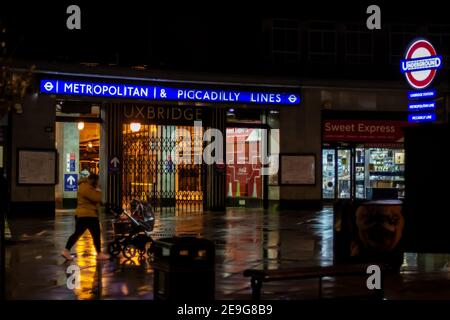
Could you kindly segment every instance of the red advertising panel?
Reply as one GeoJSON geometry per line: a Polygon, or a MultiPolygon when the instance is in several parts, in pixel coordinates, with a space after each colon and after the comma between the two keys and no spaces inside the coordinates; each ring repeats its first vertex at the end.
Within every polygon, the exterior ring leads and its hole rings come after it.
{"type": "Polygon", "coordinates": [[[233,198],[239,198],[243,197],[254,198],[261,198],[262,194],[261,171],[261,165],[259,151],[259,129],[239,128],[227,128],[227,138],[226,136],[227,146],[227,196],[233,198]]]}
{"type": "Polygon", "coordinates": [[[370,120],[324,120],[323,125],[323,141],[341,141],[364,142],[400,142],[403,138],[403,134],[402,127],[408,126],[408,123],[403,121],[392,121],[370,120]]]}

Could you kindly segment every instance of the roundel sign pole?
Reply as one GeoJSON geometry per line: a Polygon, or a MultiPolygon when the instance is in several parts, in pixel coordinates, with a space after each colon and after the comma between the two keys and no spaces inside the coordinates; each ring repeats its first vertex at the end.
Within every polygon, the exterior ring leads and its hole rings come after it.
{"type": "MultiPolygon", "coordinates": [[[[408,93],[409,99],[415,102],[408,104],[408,110],[413,112],[420,111],[434,111],[436,105],[434,101],[423,101],[423,104],[414,100],[434,98],[436,97],[436,91],[432,90],[422,91],[427,88],[428,88],[434,79],[438,69],[442,68],[442,56],[438,55],[435,49],[431,43],[424,39],[416,39],[411,42],[406,51],[404,59],[401,60],[401,72],[405,74],[406,79],[414,91],[408,93]]],[[[433,113],[428,113],[426,114],[411,114],[407,117],[412,122],[432,121],[436,120],[436,115],[433,113]]]]}

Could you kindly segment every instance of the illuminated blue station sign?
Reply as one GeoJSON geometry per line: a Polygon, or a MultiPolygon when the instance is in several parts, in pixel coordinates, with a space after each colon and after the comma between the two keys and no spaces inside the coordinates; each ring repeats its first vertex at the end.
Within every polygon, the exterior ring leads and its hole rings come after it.
{"type": "Polygon", "coordinates": [[[411,100],[429,99],[433,99],[436,98],[436,90],[432,89],[434,90],[418,91],[409,91],[408,94],[408,99],[411,100]]]}
{"type": "Polygon", "coordinates": [[[416,111],[431,110],[435,110],[436,106],[436,104],[433,100],[432,102],[416,103],[409,103],[408,106],[408,110],[411,111],[416,111]]]}
{"type": "Polygon", "coordinates": [[[407,81],[414,90],[408,92],[408,98],[410,102],[408,104],[408,110],[410,113],[408,116],[408,122],[434,122],[437,118],[435,113],[436,105],[435,99],[437,95],[436,90],[432,89],[427,89],[435,77],[438,69],[442,69],[442,56],[437,54],[436,50],[430,42],[423,38],[419,38],[412,41],[408,47],[405,54],[405,58],[400,61],[401,72],[405,75],[407,81]]]}
{"type": "Polygon", "coordinates": [[[217,90],[206,89],[182,88],[137,85],[131,84],[118,84],[89,82],[66,80],[44,79],[40,81],[40,93],[67,95],[117,98],[150,100],[165,101],[188,101],[201,102],[224,103],[249,103],[279,105],[299,105],[301,96],[297,93],[273,92],[260,92],[217,90]]]}
{"type": "Polygon", "coordinates": [[[408,122],[432,122],[436,120],[436,115],[433,111],[433,113],[412,113],[408,115],[408,122]]]}

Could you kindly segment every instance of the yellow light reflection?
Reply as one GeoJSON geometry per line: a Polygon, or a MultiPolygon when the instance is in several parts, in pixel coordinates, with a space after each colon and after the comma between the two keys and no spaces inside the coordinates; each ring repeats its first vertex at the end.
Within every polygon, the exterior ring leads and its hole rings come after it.
{"type": "Polygon", "coordinates": [[[98,275],[96,274],[97,270],[96,251],[94,246],[92,238],[89,232],[85,232],[83,236],[79,240],[76,245],[77,258],[76,261],[80,269],[80,289],[74,289],[74,292],[78,299],[85,300],[94,299],[98,298],[98,294],[95,294],[102,288],[98,288],[98,275]]]}
{"type": "Polygon", "coordinates": [[[145,256],[142,258],[139,257],[138,253],[136,253],[136,255],[132,258],[131,259],[125,258],[122,254],[120,257],[120,264],[124,266],[140,266],[147,263],[146,262],[147,256],[145,256]]]}
{"type": "Polygon", "coordinates": [[[152,183],[144,183],[132,182],[131,185],[136,186],[150,186],[150,187],[154,184],[152,183]]]}

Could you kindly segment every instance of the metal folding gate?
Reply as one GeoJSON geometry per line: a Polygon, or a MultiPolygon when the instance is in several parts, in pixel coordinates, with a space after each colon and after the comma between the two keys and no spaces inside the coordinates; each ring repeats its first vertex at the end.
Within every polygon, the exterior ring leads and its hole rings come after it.
{"type": "Polygon", "coordinates": [[[203,165],[195,162],[195,155],[202,153],[203,143],[203,129],[196,133],[193,126],[153,125],[143,125],[133,131],[130,124],[123,124],[122,141],[123,166],[122,173],[122,203],[126,205],[133,199],[137,198],[149,201],[156,208],[160,210],[202,211],[203,205],[203,182],[204,172],[203,165]],[[190,155],[185,154],[183,158],[191,161],[176,161],[176,152],[190,149],[190,155]],[[191,138],[179,135],[180,129],[185,129],[190,134],[191,138]],[[184,149],[180,148],[183,143],[185,147],[190,144],[190,148],[184,149]]]}

